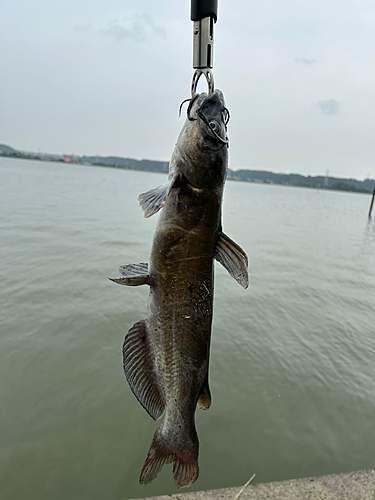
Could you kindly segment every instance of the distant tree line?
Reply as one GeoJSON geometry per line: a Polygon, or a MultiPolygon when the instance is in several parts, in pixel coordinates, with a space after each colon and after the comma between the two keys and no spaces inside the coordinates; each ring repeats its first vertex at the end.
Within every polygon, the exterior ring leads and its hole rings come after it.
{"type": "Polygon", "coordinates": [[[373,191],[375,184],[375,179],[360,180],[320,176],[305,176],[298,174],[291,174],[275,173],[266,171],[248,170],[237,170],[239,171],[228,170],[228,178],[234,180],[259,183],[265,183],[312,188],[327,189],[367,193],[373,191]]]}
{"type": "Polygon", "coordinates": [[[169,166],[169,162],[158,161],[148,160],[137,160],[128,158],[116,157],[87,156],[86,156],[82,156],[80,159],[82,163],[89,163],[93,165],[107,166],[110,167],[130,169],[149,171],[162,172],[168,172],[169,166]]]}
{"type": "MultiPolygon", "coordinates": [[[[246,182],[274,184],[292,186],[322,189],[327,189],[365,193],[370,193],[374,190],[375,184],[375,179],[360,180],[320,176],[305,176],[298,174],[289,174],[277,173],[259,170],[249,170],[245,169],[234,171],[228,168],[228,179],[233,180],[246,182]]],[[[119,157],[85,156],[74,156],[72,161],[76,164],[80,164],[145,171],[160,172],[167,173],[169,168],[169,163],[164,161],[140,160],[119,157]]],[[[51,161],[64,162],[63,155],[54,155],[46,153],[36,153],[20,151],[5,145],[0,145],[0,156],[4,156],[27,159],[35,159],[45,161],[51,161]]]]}

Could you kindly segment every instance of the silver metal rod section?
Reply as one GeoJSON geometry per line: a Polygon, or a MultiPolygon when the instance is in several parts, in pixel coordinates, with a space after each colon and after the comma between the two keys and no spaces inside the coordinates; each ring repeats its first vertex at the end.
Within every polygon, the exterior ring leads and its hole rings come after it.
{"type": "Polygon", "coordinates": [[[213,66],[214,31],[214,18],[209,16],[198,21],[194,21],[193,34],[193,68],[199,69],[200,68],[212,68],[213,66]]]}

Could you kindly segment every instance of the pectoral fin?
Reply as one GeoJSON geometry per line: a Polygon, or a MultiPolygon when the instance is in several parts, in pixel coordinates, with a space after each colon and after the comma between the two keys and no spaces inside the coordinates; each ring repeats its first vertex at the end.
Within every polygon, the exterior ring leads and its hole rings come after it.
{"type": "Polygon", "coordinates": [[[139,264],[131,264],[119,267],[120,278],[108,278],[114,282],[122,285],[133,286],[137,286],[146,284],[150,285],[148,270],[148,263],[141,263],[139,264]]]}
{"type": "Polygon", "coordinates": [[[146,192],[139,195],[138,200],[142,209],[144,213],[144,218],[149,218],[160,210],[164,205],[167,197],[173,187],[177,187],[180,183],[180,174],[176,173],[168,180],[166,184],[150,190],[146,192]]]}
{"type": "Polygon", "coordinates": [[[217,261],[221,263],[231,276],[242,286],[246,289],[249,285],[248,270],[248,259],[245,251],[225,234],[220,232],[216,245],[214,256],[217,261]]]}
{"type": "Polygon", "coordinates": [[[153,359],[153,355],[150,343],[148,324],[148,320],[141,320],[133,325],[126,336],[123,345],[123,365],[126,378],[132,391],[140,403],[153,419],[156,420],[161,417],[165,408],[165,400],[162,388],[159,381],[153,359]]]}

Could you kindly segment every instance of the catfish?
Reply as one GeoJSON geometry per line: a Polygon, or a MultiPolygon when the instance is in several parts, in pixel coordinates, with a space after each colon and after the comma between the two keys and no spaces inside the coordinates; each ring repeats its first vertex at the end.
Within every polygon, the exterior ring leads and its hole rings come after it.
{"type": "Polygon", "coordinates": [[[216,89],[212,94],[198,93],[190,100],[185,121],[170,161],[168,182],[139,196],[139,202],[146,218],[161,210],[153,238],[149,263],[131,264],[120,267],[120,278],[112,279],[115,283],[131,286],[148,285],[150,289],[147,310],[147,318],[135,323],[126,336],[123,345],[123,365],[126,378],[134,395],[152,418],[156,420],[164,416],[164,420],[156,430],[140,476],[140,484],[148,484],[153,480],[165,464],[173,463],[174,480],[177,487],[188,487],[195,482],[199,474],[198,456],[199,444],[194,420],[196,407],[206,410],[212,405],[208,377],[214,286],[214,258],[218,261],[243,288],[248,288],[248,261],[245,251],[223,232],[221,220],[222,198],[228,163],[228,147],[227,126],[229,115],[222,92],[216,89]]]}

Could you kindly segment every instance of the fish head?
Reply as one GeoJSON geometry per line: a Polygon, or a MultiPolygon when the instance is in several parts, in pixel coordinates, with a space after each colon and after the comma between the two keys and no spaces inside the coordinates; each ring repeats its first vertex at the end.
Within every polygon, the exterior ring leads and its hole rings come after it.
{"type": "Polygon", "coordinates": [[[218,89],[210,94],[203,93],[197,94],[191,99],[187,110],[187,118],[177,143],[177,159],[183,174],[192,185],[197,188],[210,188],[223,186],[225,180],[228,161],[228,148],[227,125],[229,118],[229,112],[226,108],[223,93],[218,89]]]}
{"type": "Polygon", "coordinates": [[[193,98],[191,104],[191,112],[188,111],[188,117],[192,121],[197,121],[200,128],[200,132],[205,140],[210,140],[213,142],[212,146],[219,145],[228,147],[227,129],[227,125],[229,118],[229,113],[225,105],[223,93],[218,89],[208,95],[205,93],[198,94],[197,99],[193,98]]]}

